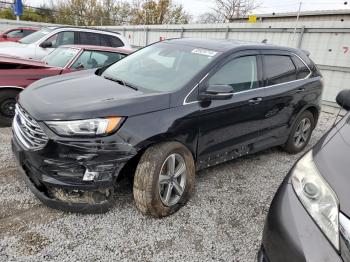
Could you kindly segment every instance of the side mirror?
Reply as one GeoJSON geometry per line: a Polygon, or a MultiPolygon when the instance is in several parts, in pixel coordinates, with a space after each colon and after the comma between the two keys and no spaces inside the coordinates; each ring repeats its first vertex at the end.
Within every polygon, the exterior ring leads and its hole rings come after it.
{"type": "Polygon", "coordinates": [[[51,48],[53,46],[52,42],[49,41],[45,41],[41,43],[40,46],[40,47],[45,48],[51,48]]]}
{"type": "Polygon", "coordinates": [[[77,70],[81,70],[85,69],[85,66],[81,63],[79,64],[78,65],[75,69],[77,70]]]}
{"type": "Polygon", "coordinates": [[[340,107],[341,106],[344,109],[348,111],[350,111],[350,90],[348,89],[346,90],[342,90],[344,91],[339,92],[336,98],[336,101],[340,107]]]}
{"type": "Polygon", "coordinates": [[[199,99],[202,100],[223,100],[230,99],[233,95],[233,88],[229,85],[209,85],[208,87],[199,94],[199,99]]]}
{"type": "Polygon", "coordinates": [[[4,35],[3,33],[2,38],[7,39],[8,37],[5,33],[4,35]]]}

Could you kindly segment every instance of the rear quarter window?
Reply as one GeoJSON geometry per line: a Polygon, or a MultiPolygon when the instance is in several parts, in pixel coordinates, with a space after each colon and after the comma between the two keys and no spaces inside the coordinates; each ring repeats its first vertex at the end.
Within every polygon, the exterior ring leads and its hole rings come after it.
{"type": "Polygon", "coordinates": [[[297,79],[303,79],[307,77],[310,73],[310,71],[308,67],[297,57],[293,56],[292,58],[295,65],[296,65],[297,69],[297,79]]]}
{"type": "Polygon", "coordinates": [[[296,76],[296,68],[290,56],[286,55],[264,55],[264,68],[265,76],[267,80],[267,85],[274,85],[289,82],[297,79],[296,76]]]}
{"type": "Polygon", "coordinates": [[[111,47],[120,47],[124,46],[123,42],[118,38],[114,36],[109,35],[108,37],[110,44],[111,47]]]}

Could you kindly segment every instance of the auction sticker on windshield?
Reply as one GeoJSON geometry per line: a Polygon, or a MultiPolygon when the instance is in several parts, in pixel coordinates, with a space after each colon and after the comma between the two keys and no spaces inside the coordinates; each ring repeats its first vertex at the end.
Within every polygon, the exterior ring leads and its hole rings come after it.
{"type": "Polygon", "coordinates": [[[218,52],[206,49],[201,49],[195,48],[197,49],[193,49],[191,53],[203,55],[211,57],[215,56],[217,53],[218,52]]]}

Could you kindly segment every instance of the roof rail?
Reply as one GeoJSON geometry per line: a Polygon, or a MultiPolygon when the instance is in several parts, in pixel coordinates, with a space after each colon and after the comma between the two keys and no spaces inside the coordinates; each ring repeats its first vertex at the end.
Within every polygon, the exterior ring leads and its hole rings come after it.
{"type": "Polygon", "coordinates": [[[56,28],[62,29],[66,28],[81,29],[85,29],[97,31],[107,32],[116,34],[120,35],[120,33],[116,31],[107,30],[105,29],[101,29],[89,27],[81,26],[82,27],[76,26],[70,26],[66,25],[68,26],[47,26],[49,27],[57,29],[56,28]]]}

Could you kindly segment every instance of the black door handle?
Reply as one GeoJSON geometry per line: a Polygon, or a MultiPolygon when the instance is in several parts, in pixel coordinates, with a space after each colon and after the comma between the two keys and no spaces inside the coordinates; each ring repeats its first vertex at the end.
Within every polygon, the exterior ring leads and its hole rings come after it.
{"type": "Polygon", "coordinates": [[[250,104],[259,104],[262,100],[262,98],[260,97],[256,98],[254,98],[248,101],[250,104]]]}
{"type": "Polygon", "coordinates": [[[305,91],[305,88],[301,88],[297,89],[296,93],[300,93],[305,91]]]}

